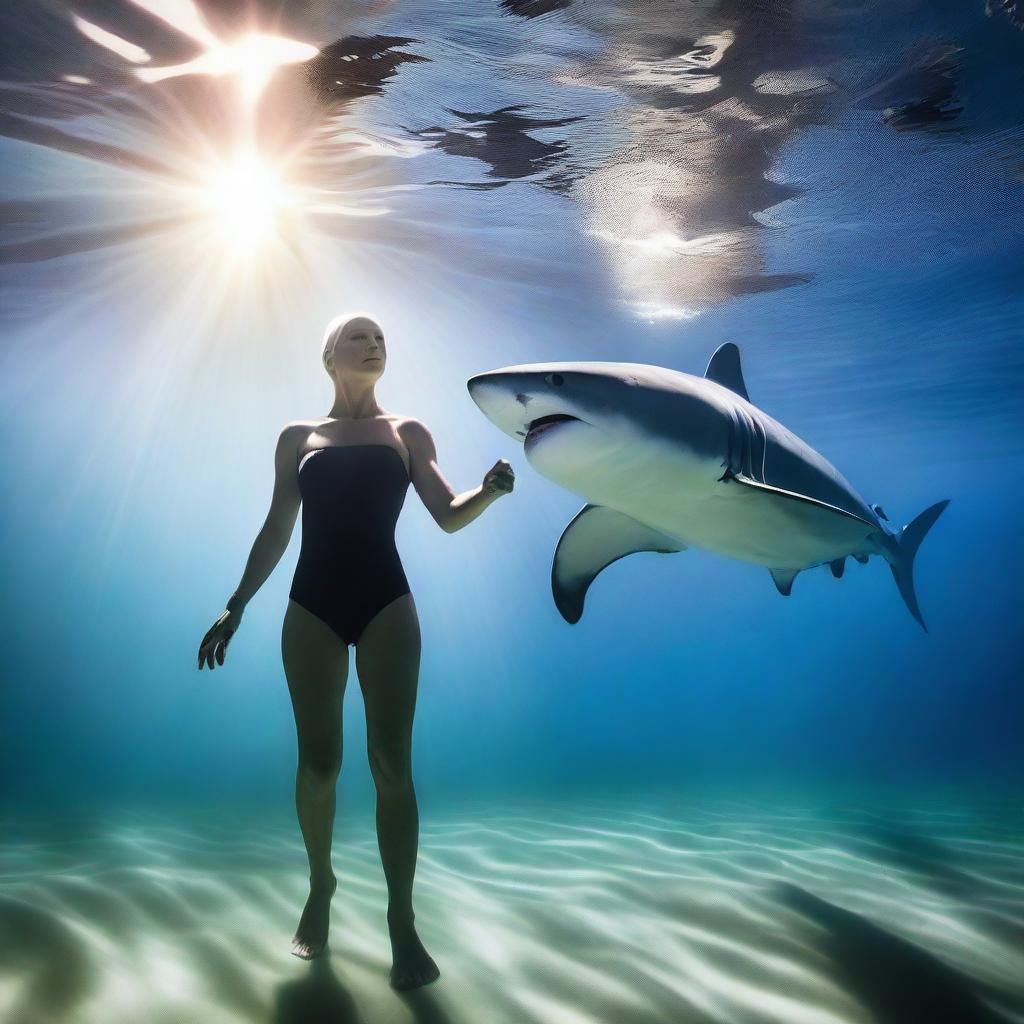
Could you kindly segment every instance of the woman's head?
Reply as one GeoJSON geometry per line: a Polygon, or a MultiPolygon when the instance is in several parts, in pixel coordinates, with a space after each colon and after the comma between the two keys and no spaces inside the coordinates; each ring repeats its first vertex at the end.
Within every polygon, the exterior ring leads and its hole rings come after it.
{"type": "Polygon", "coordinates": [[[326,327],[322,353],[323,366],[334,381],[349,378],[376,380],[383,374],[386,363],[386,352],[383,331],[376,319],[367,313],[351,312],[334,317],[326,327]]]}

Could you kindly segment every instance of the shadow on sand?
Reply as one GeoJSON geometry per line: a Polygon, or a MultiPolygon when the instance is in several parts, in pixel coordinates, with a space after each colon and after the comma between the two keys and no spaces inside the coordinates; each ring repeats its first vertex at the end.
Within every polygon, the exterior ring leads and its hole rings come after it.
{"type": "Polygon", "coordinates": [[[985,1005],[974,992],[970,981],[961,973],[917,946],[888,932],[855,913],[843,909],[817,897],[797,886],[784,884],[779,889],[780,901],[826,930],[827,934],[820,946],[835,964],[835,979],[865,1005],[879,1024],[1008,1024],[1008,1020],[985,1005]]]}
{"type": "MultiPolygon", "coordinates": [[[[351,993],[342,983],[332,969],[329,955],[313,959],[305,976],[280,986],[277,991],[271,1024],[373,1024],[359,1009],[351,993]]],[[[415,1024],[456,1024],[427,985],[422,989],[396,994],[406,1005],[415,1024]]]]}

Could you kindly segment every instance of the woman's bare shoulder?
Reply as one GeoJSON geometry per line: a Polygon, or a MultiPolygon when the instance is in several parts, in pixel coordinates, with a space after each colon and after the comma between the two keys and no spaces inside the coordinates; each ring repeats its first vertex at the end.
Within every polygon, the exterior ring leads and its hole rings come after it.
{"type": "Polygon", "coordinates": [[[278,447],[287,449],[296,450],[320,424],[323,420],[313,419],[291,421],[285,424],[280,431],[278,439],[278,447]]]}
{"type": "Polygon", "coordinates": [[[291,421],[285,424],[281,429],[280,436],[293,435],[297,436],[311,431],[319,426],[324,422],[324,418],[313,418],[291,421]]]}
{"type": "Polygon", "coordinates": [[[402,440],[408,445],[419,445],[432,443],[432,436],[429,430],[423,422],[415,418],[406,416],[395,416],[395,427],[402,440]]]}

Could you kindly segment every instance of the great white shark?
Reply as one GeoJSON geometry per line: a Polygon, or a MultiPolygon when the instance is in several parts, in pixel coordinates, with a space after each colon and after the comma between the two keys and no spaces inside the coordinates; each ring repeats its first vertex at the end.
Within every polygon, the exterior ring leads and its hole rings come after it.
{"type": "Polygon", "coordinates": [[[869,505],[824,457],[749,400],[737,346],[727,342],[714,353],[703,377],[651,365],[608,362],[541,363],[508,367],[476,375],[467,382],[470,395],[487,417],[508,435],[523,443],[526,459],[539,473],[588,501],[561,534],[553,559],[551,582],[556,607],[570,624],[580,621],[588,587],[605,567],[633,551],[674,552],[697,547],[769,569],[778,591],[787,597],[800,570],[827,564],[836,578],[842,576],[847,556],[864,563],[873,555],[885,559],[911,615],[926,629],[914,589],[913,562],[920,543],[949,501],[933,504],[901,529],[892,525],[879,504],[869,505]]]}

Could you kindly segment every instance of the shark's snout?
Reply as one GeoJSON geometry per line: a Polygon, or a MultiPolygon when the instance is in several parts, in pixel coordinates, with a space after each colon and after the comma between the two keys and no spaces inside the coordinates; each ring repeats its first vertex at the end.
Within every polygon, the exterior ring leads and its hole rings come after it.
{"type": "Polygon", "coordinates": [[[511,367],[479,374],[468,379],[467,386],[471,397],[485,415],[506,434],[520,441],[535,433],[539,436],[540,428],[572,417],[568,398],[562,391],[563,375],[546,372],[548,366],[511,367]]]}
{"type": "Polygon", "coordinates": [[[483,373],[472,376],[467,382],[467,387],[471,396],[476,400],[478,394],[482,393],[484,387],[489,381],[492,375],[488,373],[483,373]]]}
{"type": "Polygon", "coordinates": [[[475,375],[467,381],[467,387],[472,398],[485,413],[494,408],[495,404],[503,402],[510,398],[517,398],[517,392],[513,382],[505,375],[499,372],[489,372],[475,375]]]}
{"type": "Polygon", "coordinates": [[[497,371],[475,375],[466,383],[471,397],[487,418],[507,434],[520,440],[525,436],[528,429],[529,414],[527,410],[530,396],[524,392],[520,384],[509,375],[497,371]]]}

